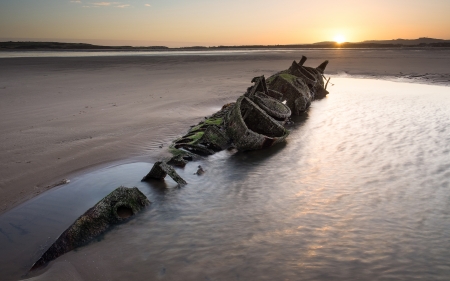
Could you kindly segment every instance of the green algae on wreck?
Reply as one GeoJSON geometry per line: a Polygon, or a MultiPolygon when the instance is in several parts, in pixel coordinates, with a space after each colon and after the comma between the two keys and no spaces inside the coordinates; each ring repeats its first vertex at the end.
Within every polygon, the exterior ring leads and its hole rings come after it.
{"type": "Polygon", "coordinates": [[[185,138],[189,140],[190,140],[189,144],[194,144],[196,143],[203,137],[204,133],[203,131],[201,131],[197,132],[191,133],[184,137],[185,138]]]}
{"type": "Polygon", "coordinates": [[[94,206],[88,210],[81,216],[66,230],[58,238],[32,267],[31,270],[38,268],[66,253],[89,242],[94,238],[103,233],[114,225],[125,221],[139,212],[146,206],[151,203],[147,198],[137,187],[129,188],[121,186],[117,188],[101,200],[94,206]]]}
{"type": "Polygon", "coordinates": [[[280,73],[282,74],[278,75],[287,81],[291,83],[295,83],[297,78],[296,76],[288,73],[280,73]]]}
{"type": "Polygon", "coordinates": [[[299,115],[306,111],[314,99],[320,99],[325,97],[329,93],[326,89],[326,87],[323,74],[328,63],[327,60],[315,68],[311,67],[303,66],[303,64],[307,59],[304,55],[298,63],[294,60],[290,67],[286,70],[281,71],[273,75],[267,79],[267,86],[269,90],[273,90],[282,93],[287,106],[291,109],[293,115],[299,115]]]}
{"type": "MultiPolygon", "coordinates": [[[[191,128],[187,134],[175,140],[171,146],[172,149],[177,149],[181,151],[188,151],[188,152],[204,156],[211,155],[218,151],[225,149],[229,144],[229,139],[225,133],[224,122],[224,115],[232,108],[233,104],[226,104],[220,110],[191,128]]],[[[174,151],[179,155],[180,151],[174,151]]]]}

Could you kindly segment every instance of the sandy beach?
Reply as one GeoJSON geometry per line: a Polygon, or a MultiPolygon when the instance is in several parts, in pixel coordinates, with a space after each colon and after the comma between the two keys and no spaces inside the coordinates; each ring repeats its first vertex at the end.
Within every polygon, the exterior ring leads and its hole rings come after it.
{"type": "Polygon", "coordinates": [[[262,75],[268,76],[289,66],[294,59],[298,60],[304,53],[308,58],[307,65],[316,66],[327,58],[330,62],[325,74],[336,76],[374,77],[420,83],[450,85],[450,50],[297,50],[293,51],[276,51],[221,55],[139,56],[0,58],[0,160],[0,214],[52,187],[61,180],[117,161],[132,162],[136,160],[151,162],[163,155],[171,141],[184,133],[189,127],[220,108],[223,104],[233,101],[249,87],[252,77],[262,75]]]}

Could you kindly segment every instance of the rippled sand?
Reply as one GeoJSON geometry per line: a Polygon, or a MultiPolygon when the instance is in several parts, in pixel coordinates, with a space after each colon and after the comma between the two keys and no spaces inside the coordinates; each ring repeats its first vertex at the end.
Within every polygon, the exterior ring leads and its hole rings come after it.
{"type": "Polygon", "coordinates": [[[448,239],[450,232],[449,214],[450,162],[450,87],[436,86],[365,79],[333,78],[329,97],[313,103],[307,115],[297,119],[286,144],[273,147],[267,150],[242,153],[225,151],[177,170],[190,184],[178,189],[173,181],[141,183],[139,179],[149,171],[151,163],[140,162],[113,166],[74,178],[68,185],[50,191],[1,216],[0,220],[2,253],[0,257],[0,271],[12,280],[22,275],[40,255],[72,221],[118,185],[138,186],[154,204],[131,221],[114,228],[97,241],[61,257],[50,264],[35,280],[48,280],[62,275],[67,280],[397,280],[446,280],[450,274],[448,239]],[[201,177],[193,175],[199,163],[207,172],[201,177]]]}

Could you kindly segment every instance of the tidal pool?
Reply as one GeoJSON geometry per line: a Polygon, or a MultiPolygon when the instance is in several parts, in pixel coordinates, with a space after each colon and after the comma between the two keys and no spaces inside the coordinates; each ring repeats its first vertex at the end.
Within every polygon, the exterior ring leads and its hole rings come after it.
{"type": "Polygon", "coordinates": [[[450,267],[450,87],[435,86],[376,80],[332,77],[329,97],[313,103],[309,111],[302,117],[294,118],[295,124],[286,143],[264,150],[243,153],[224,151],[176,171],[190,184],[180,188],[168,177],[165,182],[141,183],[140,179],[150,170],[152,163],[135,163],[113,166],[72,179],[69,184],[45,193],[0,216],[0,280],[16,280],[20,278],[81,280],[448,280],[450,267]],[[62,256],[49,264],[44,270],[25,276],[29,268],[66,228],[80,215],[119,185],[138,187],[152,203],[146,210],[127,222],[113,228],[96,241],[62,256]],[[199,164],[207,171],[203,176],[193,175],[199,164]]]}

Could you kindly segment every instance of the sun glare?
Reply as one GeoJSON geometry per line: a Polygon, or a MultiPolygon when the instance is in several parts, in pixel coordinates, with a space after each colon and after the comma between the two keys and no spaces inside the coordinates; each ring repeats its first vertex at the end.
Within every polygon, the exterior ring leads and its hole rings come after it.
{"type": "Polygon", "coordinates": [[[337,35],[334,37],[334,41],[339,44],[344,43],[345,41],[345,37],[342,35],[337,35]]]}

